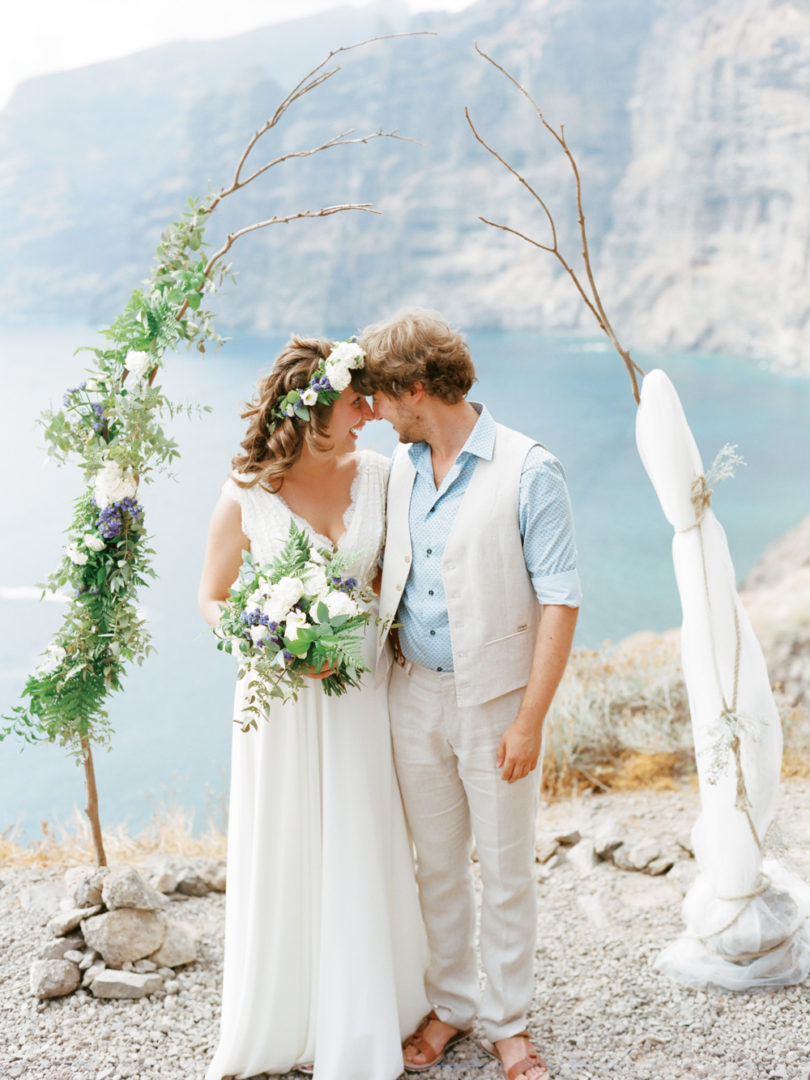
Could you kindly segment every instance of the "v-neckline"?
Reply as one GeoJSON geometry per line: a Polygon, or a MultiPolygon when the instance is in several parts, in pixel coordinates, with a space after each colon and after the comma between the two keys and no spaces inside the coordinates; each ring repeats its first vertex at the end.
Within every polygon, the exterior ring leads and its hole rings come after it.
{"type": "Polygon", "coordinates": [[[291,517],[308,529],[315,540],[324,542],[326,546],[337,550],[350,528],[352,521],[359,491],[359,482],[361,474],[363,461],[362,452],[358,452],[355,475],[352,480],[350,488],[350,497],[349,502],[341,517],[344,528],[337,540],[333,540],[328,536],[317,531],[305,517],[292,509],[280,493],[274,493],[276,498],[280,501],[291,517]]]}

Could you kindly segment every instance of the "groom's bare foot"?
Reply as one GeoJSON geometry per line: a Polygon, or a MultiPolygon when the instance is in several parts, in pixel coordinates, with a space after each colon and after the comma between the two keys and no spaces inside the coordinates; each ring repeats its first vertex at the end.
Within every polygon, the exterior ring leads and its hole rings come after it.
{"type": "Polygon", "coordinates": [[[403,1044],[403,1055],[406,1069],[410,1066],[425,1068],[441,1059],[445,1050],[451,1041],[459,1041],[458,1037],[463,1035],[458,1029],[442,1022],[432,1013],[425,1018],[417,1029],[403,1044]]]}
{"type": "Polygon", "coordinates": [[[501,1063],[507,1080],[549,1080],[549,1069],[540,1057],[527,1034],[522,1033],[493,1043],[501,1063]],[[517,1065],[521,1066],[519,1071],[514,1071],[517,1065]]]}

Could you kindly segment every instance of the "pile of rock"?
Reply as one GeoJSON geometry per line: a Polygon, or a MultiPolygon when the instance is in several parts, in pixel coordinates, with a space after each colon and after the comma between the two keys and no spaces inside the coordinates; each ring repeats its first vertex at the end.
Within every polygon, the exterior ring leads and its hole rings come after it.
{"type": "Polygon", "coordinates": [[[579,830],[557,834],[538,835],[536,846],[536,860],[542,867],[541,876],[547,876],[563,857],[585,874],[601,863],[611,863],[621,870],[642,872],[654,876],[672,873],[675,878],[682,876],[680,868],[682,862],[693,858],[689,839],[667,840],[652,838],[640,830],[628,831],[615,820],[600,822],[592,837],[582,836],[579,830]]]}
{"type": "Polygon", "coordinates": [[[192,963],[197,957],[197,938],[192,928],[181,920],[167,916],[165,910],[174,901],[225,889],[225,867],[222,861],[207,861],[197,868],[184,865],[162,856],[147,862],[143,874],[132,867],[109,868],[86,867],[70,868],[64,877],[69,896],[63,903],[63,908],[47,925],[55,940],[44,946],[30,967],[31,992],[40,999],[68,995],[82,986],[99,998],[140,998],[162,989],[171,994],[174,969],[192,963]]]}

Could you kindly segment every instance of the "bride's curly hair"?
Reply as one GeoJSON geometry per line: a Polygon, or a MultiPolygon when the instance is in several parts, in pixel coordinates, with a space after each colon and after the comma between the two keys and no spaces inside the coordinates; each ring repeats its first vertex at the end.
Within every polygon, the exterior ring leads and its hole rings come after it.
{"type": "Polygon", "coordinates": [[[276,359],[271,371],[258,382],[254,398],[247,403],[241,416],[249,421],[246,437],[241,444],[244,453],[235,455],[232,461],[235,482],[246,489],[257,484],[276,494],[282,486],[284,475],[299,458],[305,441],[315,452],[329,450],[328,427],[333,406],[319,403],[309,407],[310,418],[308,422],[297,417],[278,419],[270,416],[273,408],[290,390],[306,388],[320,362],[328,357],[334,346],[327,339],[292,336],[276,359]],[[271,433],[271,423],[276,425],[271,433]]]}

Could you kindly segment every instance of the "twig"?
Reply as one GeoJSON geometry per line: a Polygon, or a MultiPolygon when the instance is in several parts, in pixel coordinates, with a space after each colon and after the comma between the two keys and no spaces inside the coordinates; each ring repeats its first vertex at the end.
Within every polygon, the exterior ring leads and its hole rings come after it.
{"type": "MultiPolygon", "coordinates": [[[[354,134],[352,129],[341,132],[318,146],[282,154],[254,170],[249,176],[243,178],[242,173],[248,158],[262,137],[275,127],[292,104],[327,81],[341,70],[339,65],[327,70],[323,70],[333,57],[374,42],[396,38],[416,36],[436,36],[431,30],[379,35],[357,43],[332,50],[322,61],[301,78],[285,97],[265,124],[251,136],[239,159],[231,183],[215,194],[204,208],[206,214],[212,213],[221,201],[246,186],[273,167],[293,159],[308,157],[335,147],[361,143],[366,144],[375,138],[391,138],[403,141],[415,141],[392,131],[378,130],[363,136],[349,137],[354,134]]],[[[208,261],[203,273],[203,280],[197,291],[202,292],[219,260],[228,252],[235,241],[243,235],[276,224],[289,222],[297,219],[323,217],[347,210],[360,210],[373,213],[380,213],[371,209],[371,204],[357,204],[353,203],[322,208],[316,211],[306,211],[284,216],[278,216],[247,226],[228,235],[224,244],[208,261]]],[[[187,299],[179,308],[176,318],[181,320],[190,306],[187,299]]]]}
{"type": "Polygon", "coordinates": [[[593,274],[588,243],[582,200],[581,180],[575,159],[565,139],[564,126],[560,126],[559,132],[548,123],[539,106],[524,87],[501,65],[480,49],[476,42],[475,47],[476,52],[504,75],[531,104],[543,126],[555,139],[564,153],[574,174],[576,190],[577,212],[581,243],[581,252],[590,292],[586,291],[577,274],[559,249],[556,228],[553,216],[545,202],[520,173],[480,136],[470,116],[469,110],[465,108],[465,116],[476,140],[512,174],[529,192],[543,209],[552,233],[551,245],[542,244],[516,229],[479,217],[481,221],[491,226],[513,234],[541,249],[554,255],[565,269],[586,305],[594,316],[601,330],[605,333],[624,362],[629,374],[636,404],[641,401],[636,373],[644,375],[644,371],[631,357],[628,351],[621,345],[606,314],[593,274]]]}
{"type": "Polygon", "coordinates": [[[225,255],[236,240],[247,233],[277,224],[285,223],[302,218],[316,218],[329,216],[342,211],[356,210],[379,215],[381,211],[374,209],[372,204],[343,204],[330,207],[322,208],[316,211],[302,211],[283,216],[276,216],[261,222],[254,223],[228,234],[223,245],[210,259],[204,272],[206,278],[216,262],[225,255]]]}

